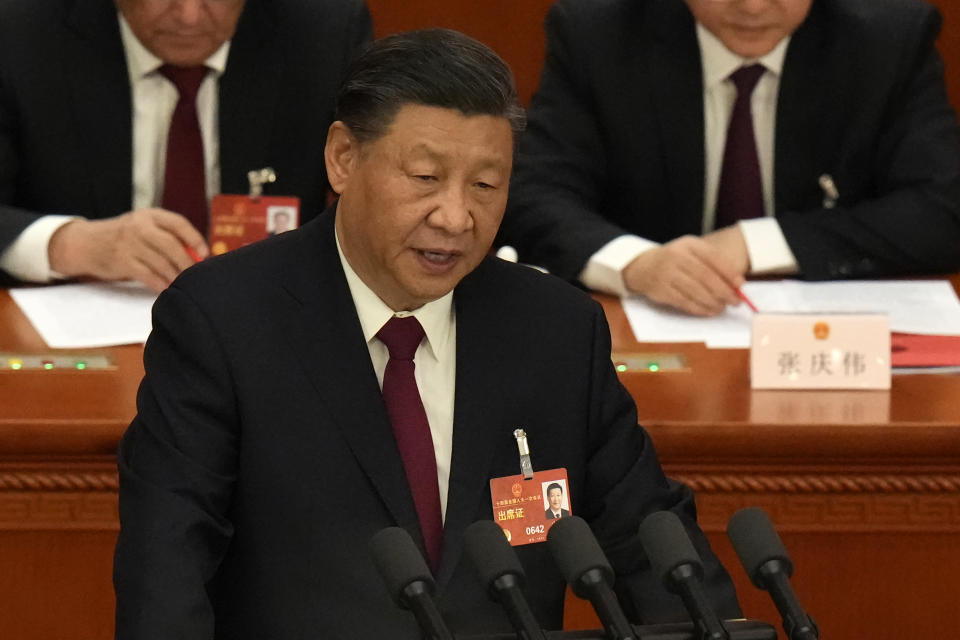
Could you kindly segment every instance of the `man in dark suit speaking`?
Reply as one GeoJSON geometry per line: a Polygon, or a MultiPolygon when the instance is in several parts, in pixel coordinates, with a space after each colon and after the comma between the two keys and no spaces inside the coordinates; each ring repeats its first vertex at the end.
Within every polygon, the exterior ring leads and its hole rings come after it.
{"type": "Polygon", "coordinates": [[[540,85],[530,109],[530,126],[523,139],[500,241],[516,247],[521,261],[542,265],[565,278],[613,294],[634,293],[693,314],[712,315],[740,302],[734,289],[749,274],[792,274],[812,280],[879,277],[924,272],[948,272],[960,269],[960,132],[945,92],[943,65],[934,44],[942,22],[936,8],[918,0],[559,0],[546,17],[547,53],[540,85]]]}
{"type": "MultiPolygon", "coordinates": [[[[695,525],[692,492],[664,478],[649,436],[636,424],[636,407],[611,366],[609,330],[599,305],[561,280],[487,256],[506,203],[516,133],[524,122],[508,68],[490,49],[453,31],[430,30],[382,39],[350,66],[325,147],[327,172],[340,201],[311,224],[189,268],[157,299],[136,416],[119,447],[121,528],[115,562],[118,638],[420,638],[413,614],[395,608],[368,554],[368,540],[384,526],[406,527],[435,569],[440,611],[455,633],[510,631],[509,620],[487,596],[463,553],[463,532],[475,520],[494,518],[490,479],[520,473],[514,429],[523,424],[536,469],[567,469],[567,487],[617,568],[618,590],[637,618],[652,621],[686,618],[680,599],[667,594],[652,574],[635,533],[644,514],[670,508],[686,522],[705,561],[707,590],[722,616],[738,615],[732,584],[695,525]]],[[[517,548],[529,579],[531,607],[547,629],[561,625],[564,582],[541,543],[517,548]]]]}
{"type": "Polygon", "coordinates": [[[109,280],[134,279],[159,291],[192,262],[190,248],[202,258],[209,253],[204,238],[210,198],[219,193],[248,193],[248,172],[272,166],[278,178],[265,193],[300,197],[302,220],[309,220],[322,210],[327,190],[321,153],[327,127],[332,121],[334,94],[347,63],[371,37],[370,17],[362,0],[0,0],[0,279],[40,282],[80,276],[109,280]]]}

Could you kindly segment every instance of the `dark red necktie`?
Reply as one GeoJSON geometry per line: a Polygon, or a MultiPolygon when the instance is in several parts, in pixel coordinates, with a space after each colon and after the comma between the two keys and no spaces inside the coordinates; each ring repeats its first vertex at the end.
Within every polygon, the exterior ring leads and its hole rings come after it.
{"type": "Polygon", "coordinates": [[[176,86],[180,96],[171,120],[167,141],[164,181],[161,207],[185,216],[205,236],[208,226],[208,208],[206,192],[204,153],[196,106],[197,92],[208,71],[205,66],[189,67],[178,67],[164,64],[158,71],[176,86]]]}
{"type": "Polygon", "coordinates": [[[414,316],[393,317],[377,332],[377,337],[387,346],[390,356],[384,373],[382,393],[411,490],[425,542],[428,558],[433,568],[438,566],[443,532],[435,451],[430,429],[414,375],[415,366],[413,358],[425,332],[414,316]]]}
{"type": "Polygon", "coordinates": [[[765,213],[761,178],[752,118],[751,101],[752,92],[765,70],[759,63],[736,70],[730,77],[737,89],[737,96],[728,129],[717,196],[715,228],[726,227],[742,219],[763,217],[765,213]]]}

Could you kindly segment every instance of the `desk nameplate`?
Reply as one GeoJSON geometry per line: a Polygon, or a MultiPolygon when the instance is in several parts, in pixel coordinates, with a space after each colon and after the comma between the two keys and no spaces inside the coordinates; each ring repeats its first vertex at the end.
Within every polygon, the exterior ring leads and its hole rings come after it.
{"type": "Polygon", "coordinates": [[[814,313],[790,314],[762,313],[753,318],[750,354],[750,375],[752,389],[890,389],[891,383],[889,320],[884,314],[822,314],[814,313]]]}

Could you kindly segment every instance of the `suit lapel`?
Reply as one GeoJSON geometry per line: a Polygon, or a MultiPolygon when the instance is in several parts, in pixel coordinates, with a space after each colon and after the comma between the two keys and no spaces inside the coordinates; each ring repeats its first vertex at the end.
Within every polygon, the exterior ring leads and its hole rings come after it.
{"type": "Polygon", "coordinates": [[[290,306],[281,316],[301,364],[320,398],[324,409],[321,413],[328,416],[348,444],[357,460],[398,525],[407,529],[422,544],[419,523],[399,452],[396,445],[362,331],[336,249],[333,228],[334,215],[332,209],[303,229],[298,249],[289,255],[284,280],[290,306]]]}
{"type": "Polygon", "coordinates": [[[282,39],[268,37],[276,31],[276,18],[268,3],[258,0],[248,0],[232,41],[226,69],[219,81],[221,186],[222,193],[248,193],[247,171],[267,167],[269,151],[268,147],[281,80],[284,58],[281,46],[282,39]]]}
{"type": "Polygon", "coordinates": [[[95,210],[105,215],[113,215],[130,210],[132,202],[132,124],[130,87],[116,9],[112,2],[84,0],[76,2],[68,17],[71,36],[64,44],[65,59],[64,64],[72,94],[77,129],[90,161],[86,167],[78,167],[78,171],[86,171],[94,194],[95,210]]]}
{"type": "MultiPolygon", "coordinates": [[[[332,209],[302,230],[300,248],[289,257],[285,279],[290,308],[281,314],[291,342],[298,350],[300,363],[320,397],[324,407],[398,525],[407,529],[424,548],[416,511],[370,359],[335,246],[332,209]]],[[[510,336],[502,332],[498,315],[502,310],[492,303],[488,285],[484,285],[483,265],[459,285],[455,294],[457,333],[457,363],[452,460],[441,563],[436,578],[440,588],[450,580],[461,556],[464,529],[475,519],[479,502],[487,489],[495,449],[510,439],[510,429],[494,429],[506,424],[497,404],[489,400],[500,396],[504,377],[502,369],[492,365],[509,346],[510,336]]]]}
{"type": "Polygon", "coordinates": [[[808,17],[792,37],[785,57],[777,104],[775,143],[775,213],[818,205],[820,192],[817,181],[818,176],[831,170],[825,159],[833,157],[836,149],[826,148],[839,139],[838,132],[831,133],[827,128],[837,119],[829,117],[827,100],[835,100],[834,88],[829,85],[829,79],[835,77],[831,67],[842,63],[827,49],[827,41],[824,37],[826,28],[822,3],[814,2],[808,17]]]}
{"type": "Polygon", "coordinates": [[[702,230],[704,179],[704,165],[699,159],[704,158],[704,129],[702,71],[694,21],[685,4],[678,2],[648,3],[650,15],[642,27],[653,32],[637,37],[639,42],[652,42],[652,50],[647,62],[636,60],[637,68],[648,63],[650,83],[646,90],[655,92],[656,113],[661,131],[667,184],[676,207],[674,211],[661,213],[676,217],[678,235],[686,233],[700,234],[702,230]]]}
{"type": "Polygon", "coordinates": [[[461,556],[464,529],[475,520],[478,506],[489,485],[491,463],[498,445],[510,441],[512,431],[502,414],[502,406],[493,399],[503,396],[501,388],[505,378],[503,368],[492,364],[503,361],[500,356],[509,345],[510,336],[502,333],[504,324],[499,316],[503,313],[482,276],[487,263],[483,263],[462,281],[455,291],[457,350],[453,445],[441,564],[436,578],[439,589],[443,589],[452,576],[461,556]]]}

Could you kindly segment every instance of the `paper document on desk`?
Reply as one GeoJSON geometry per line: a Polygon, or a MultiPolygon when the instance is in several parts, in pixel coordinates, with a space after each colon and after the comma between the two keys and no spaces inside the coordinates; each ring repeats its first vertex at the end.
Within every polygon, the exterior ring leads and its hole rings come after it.
{"type": "Polygon", "coordinates": [[[705,342],[708,347],[721,348],[749,347],[752,313],[745,304],[729,308],[722,314],[709,318],[700,318],[652,304],[644,298],[632,297],[623,299],[623,306],[637,341],[666,343],[681,342],[705,342]]]}
{"type": "Polygon", "coordinates": [[[139,284],[126,282],[114,283],[92,283],[69,284],[30,288],[11,289],[9,293],[50,348],[92,348],[145,342],[151,330],[151,310],[156,294],[139,284]]]}
{"type": "MultiPolygon", "coordinates": [[[[751,299],[761,312],[820,313],[869,312],[888,314],[891,331],[930,335],[960,335],[960,302],[948,281],[867,281],[811,282],[784,280],[775,281],[748,282],[742,288],[743,293],[751,299]]],[[[623,307],[638,342],[704,342],[710,348],[749,348],[752,313],[744,304],[728,309],[721,315],[709,318],[699,318],[668,310],[637,296],[623,299],[623,307]]]]}

